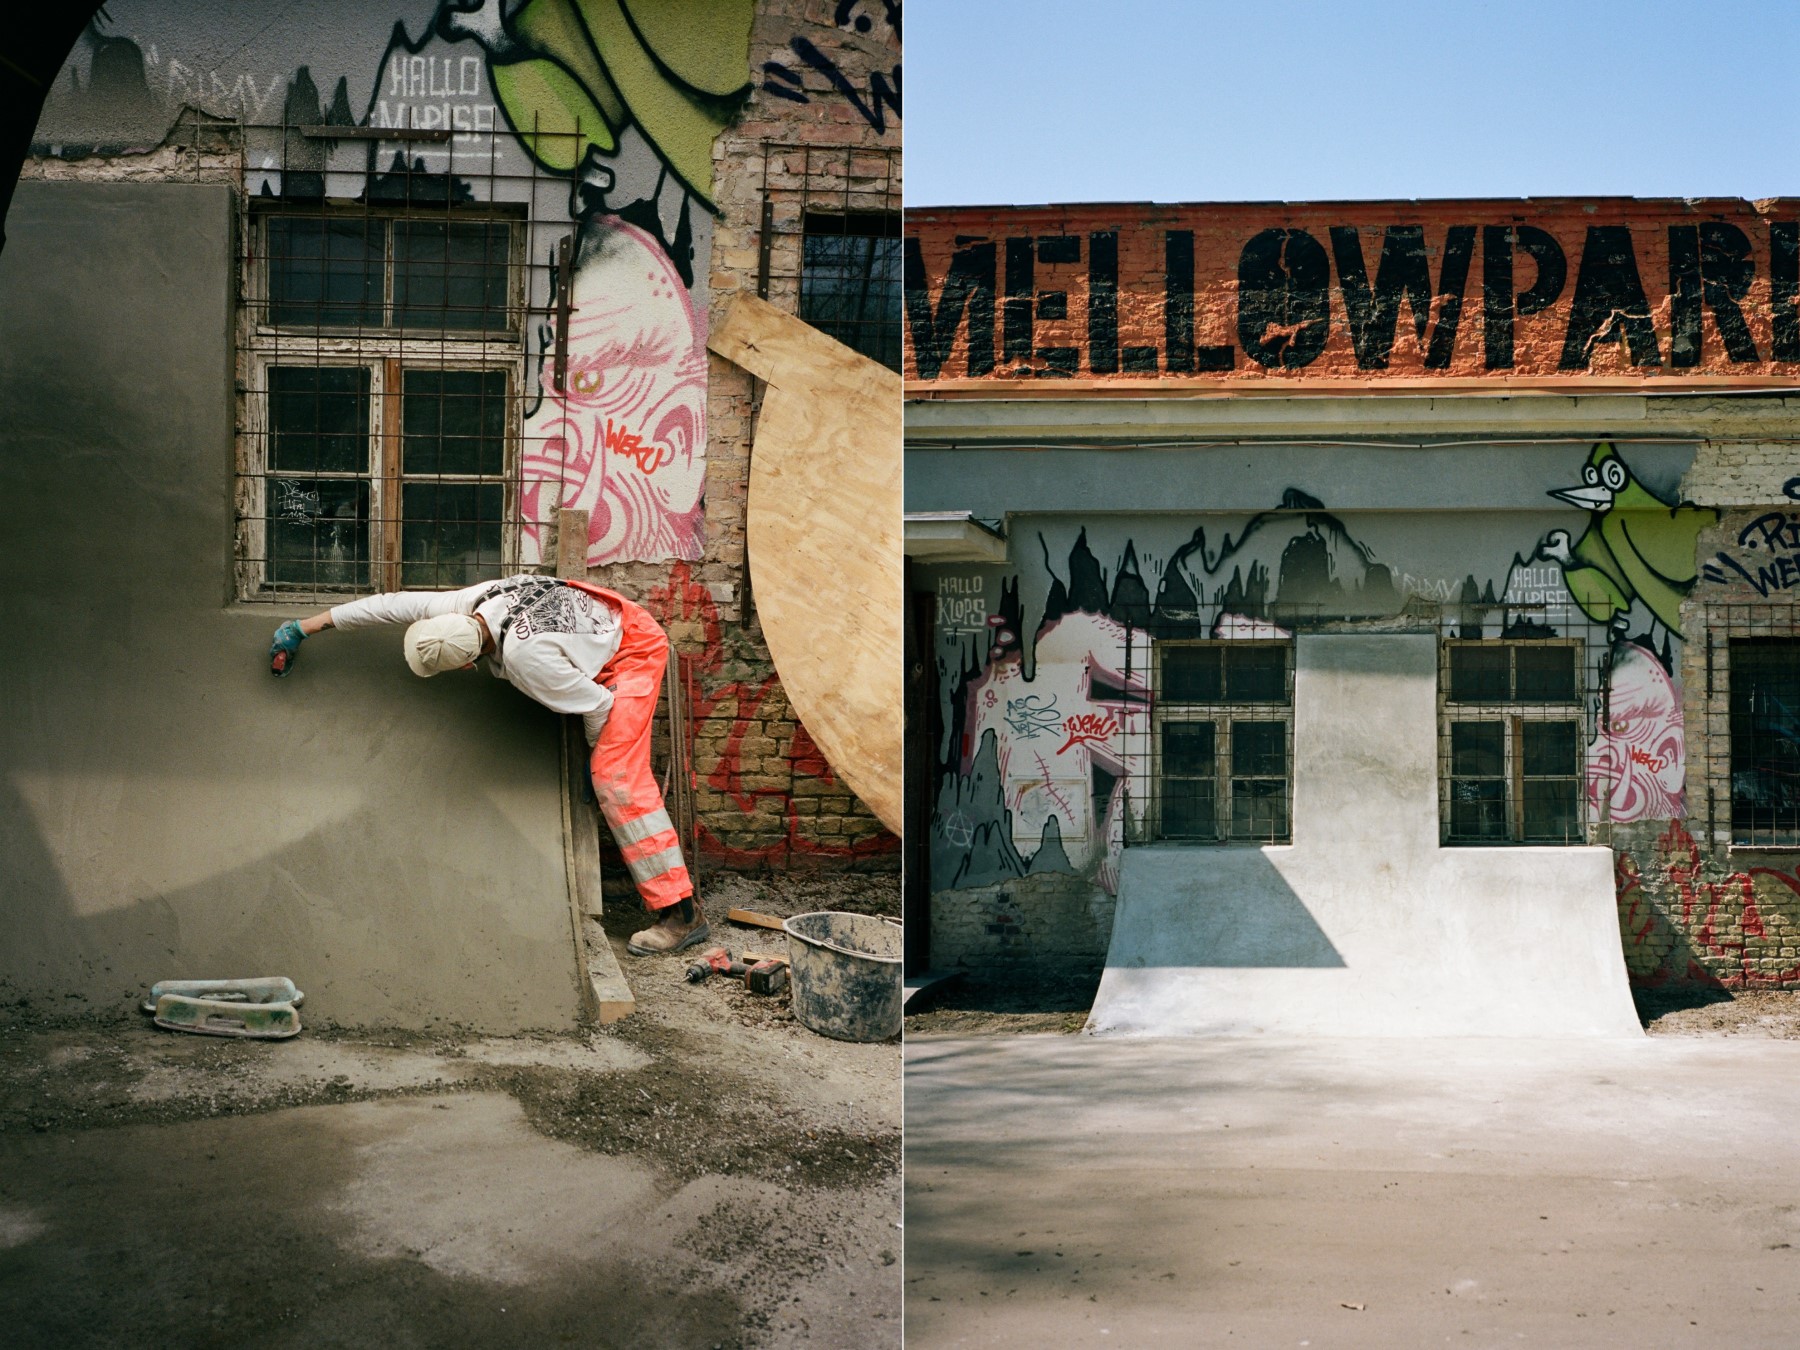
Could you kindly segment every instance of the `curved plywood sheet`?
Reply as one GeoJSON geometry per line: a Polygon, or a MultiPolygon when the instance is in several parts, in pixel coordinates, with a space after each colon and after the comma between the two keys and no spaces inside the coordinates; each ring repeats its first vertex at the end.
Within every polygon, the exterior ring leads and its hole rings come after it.
{"type": "Polygon", "coordinates": [[[710,337],[709,348],[768,384],[754,436],[748,494],[747,540],[755,605],[773,661],[792,706],[833,769],[892,832],[901,832],[903,639],[901,389],[899,376],[768,303],[739,295],[710,337]]]}

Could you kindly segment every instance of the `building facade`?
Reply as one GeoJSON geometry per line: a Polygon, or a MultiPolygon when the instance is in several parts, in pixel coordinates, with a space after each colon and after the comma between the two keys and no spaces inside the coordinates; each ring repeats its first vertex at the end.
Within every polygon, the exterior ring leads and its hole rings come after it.
{"type": "MultiPolygon", "coordinates": [[[[1016,976],[1091,971],[1106,959],[1122,862],[1137,847],[1171,851],[1199,881],[1254,889],[1244,857],[1316,858],[1320,880],[1280,888],[1304,912],[1334,886],[1413,893],[1432,888],[1428,924],[1553,890],[1607,848],[1619,934],[1634,983],[1800,983],[1800,635],[1792,602],[1800,516],[1795,385],[1800,367],[1800,208],[1789,202],[1610,200],[1272,205],[962,208],[908,212],[907,521],[911,598],[924,653],[909,736],[929,775],[929,892],[908,913],[929,926],[929,964],[1016,976]],[[1391,737],[1393,771],[1355,802],[1332,792],[1345,744],[1391,737]],[[1490,864],[1519,871],[1505,886],[1481,878],[1490,864]]],[[[1555,905],[1518,910],[1548,954],[1560,943],[1555,905]]],[[[1329,941],[1315,953],[1243,955],[1276,964],[1338,961],[1329,941]]],[[[1399,923],[1365,940],[1404,948],[1419,932],[1399,923]]]]}
{"type": "MultiPolygon", "coordinates": [[[[645,604],[670,630],[692,774],[693,834],[703,870],[896,869],[899,844],[840,781],[792,711],[760,635],[745,539],[746,487],[760,393],[749,373],[709,353],[708,336],[738,294],[758,295],[878,360],[898,365],[900,64],[898,7],[803,0],[726,0],[683,8],[623,3],[318,4],[111,4],[90,24],[49,93],[8,222],[7,350],[8,453],[15,501],[31,502],[37,546],[13,552],[11,587],[20,625],[56,624],[79,584],[103,585],[126,613],[159,614],[199,656],[189,668],[130,660],[122,628],[65,644],[70,672],[19,666],[8,685],[43,716],[10,732],[18,821],[20,957],[5,978],[25,991],[76,986],[99,998],[171,905],[211,959],[235,966],[257,949],[271,882],[247,869],[294,846],[315,850],[329,885],[273,883],[333,982],[348,991],[403,962],[412,910],[431,906],[425,841],[459,883],[450,926],[493,927],[537,953],[518,967],[569,983],[555,726],[482,690],[449,690],[424,715],[350,639],[271,690],[257,639],[279,619],[374,590],[455,587],[521,570],[576,570],[645,604]],[[77,841],[80,801],[136,795],[140,771],[75,749],[131,737],[156,775],[202,784],[190,802],[162,800],[134,843],[77,841]],[[429,805],[415,765],[453,750],[512,790],[471,788],[429,805]],[[373,889],[384,896],[363,953],[329,936],[332,908],[373,889]],[[129,729],[82,710],[116,705],[109,678],[146,714],[129,729]],[[246,765],[270,765],[280,791],[245,792],[246,765]],[[216,709],[190,709],[199,667],[216,709]]],[[[449,1015],[429,976],[400,994],[345,994],[347,1021],[449,1015]]],[[[495,1025],[561,1023],[569,999],[493,991],[495,1025]]],[[[465,977],[483,961],[454,942],[432,968],[465,977]]]]}

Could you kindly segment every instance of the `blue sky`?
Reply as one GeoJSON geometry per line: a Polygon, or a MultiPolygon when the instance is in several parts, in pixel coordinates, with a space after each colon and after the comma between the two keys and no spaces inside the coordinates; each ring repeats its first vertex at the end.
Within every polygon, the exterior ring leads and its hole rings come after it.
{"type": "Polygon", "coordinates": [[[1554,195],[1800,196],[1800,4],[1793,0],[1336,0],[1224,3],[1213,0],[913,0],[905,7],[905,175],[908,206],[1127,200],[1218,201],[1554,195]]]}

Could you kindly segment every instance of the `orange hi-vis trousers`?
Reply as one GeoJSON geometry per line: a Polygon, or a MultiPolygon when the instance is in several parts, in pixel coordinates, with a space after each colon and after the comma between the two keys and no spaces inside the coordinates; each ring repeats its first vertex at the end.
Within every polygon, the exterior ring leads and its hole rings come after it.
{"type": "Polygon", "coordinates": [[[591,754],[590,771],[601,812],[620,849],[627,867],[648,909],[658,910],[673,906],[694,892],[676,832],[651,769],[651,729],[670,648],[666,634],[646,610],[614,592],[582,581],[565,581],[619,611],[622,631],[620,649],[595,679],[613,693],[614,703],[591,754]]]}

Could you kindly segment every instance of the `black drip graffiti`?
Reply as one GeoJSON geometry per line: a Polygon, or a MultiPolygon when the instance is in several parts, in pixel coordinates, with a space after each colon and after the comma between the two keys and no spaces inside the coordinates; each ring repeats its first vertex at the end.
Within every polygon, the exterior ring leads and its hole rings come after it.
{"type": "MultiPolygon", "coordinates": [[[[802,36],[793,37],[789,48],[801,64],[823,76],[830,87],[847,100],[877,134],[887,134],[889,110],[895,122],[901,119],[901,64],[896,61],[890,72],[870,71],[867,95],[850,80],[836,59],[802,36]]],[[[765,62],[763,90],[776,97],[799,103],[812,101],[802,75],[780,61],[765,62]]],[[[861,10],[862,0],[839,0],[834,13],[835,25],[865,35],[873,29],[875,20],[861,10]]],[[[891,30],[895,41],[899,42],[901,30],[901,0],[881,0],[882,20],[891,30]]]]}

